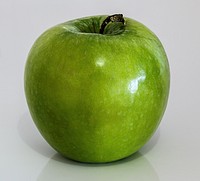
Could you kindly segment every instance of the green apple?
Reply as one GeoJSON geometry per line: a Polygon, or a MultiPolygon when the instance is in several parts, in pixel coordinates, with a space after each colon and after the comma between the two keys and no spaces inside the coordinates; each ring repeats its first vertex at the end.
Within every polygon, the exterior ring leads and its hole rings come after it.
{"type": "Polygon", "coordinates": [[[46,31],[37,39],[29,53],[25,68],[25,92],[28,105],[33,119],[37,127],[42,135],[53,148],[66,157],[77,161],[98,163],[103,162],[109,162],[121,159],[130,155],[139,150],[151,137],[157,128],[164,113],[168,99],[170,79],[169,65],[166,54],[162,45],[158,38],[146,27],[133,19],[127,18],[117,14],[112,16],[97,16],[87,17],[69,21],[55,26],[46,31]]]}

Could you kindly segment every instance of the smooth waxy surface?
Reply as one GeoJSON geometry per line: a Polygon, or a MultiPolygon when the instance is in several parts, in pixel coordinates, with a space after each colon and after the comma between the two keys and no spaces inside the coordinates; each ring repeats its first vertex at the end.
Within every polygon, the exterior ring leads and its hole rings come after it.
{"type": "Polygon", "coordinates": [[[40,36],[33,46],[29,54],[25,71],[25,90],[28,104],[31,114],[36,125],[41,133],[50,145],[66,157],[76,160],[86,162],[107,162],[117,160],[128,156],[136,151],[144,145],[152,135],[156,129],[161,119],[165,109],[167,101],[169,89],[169,67],[165,53],[161,44],[155,35],[149,30],[141,24],[131,19],[125,18],[126,24],[123,29],[112,28],[113,24],[105,30],[105,35],[98,34],[99,27],[105,16],[99,16],[75,20],[58,25],[48,30],[40,36]]]}

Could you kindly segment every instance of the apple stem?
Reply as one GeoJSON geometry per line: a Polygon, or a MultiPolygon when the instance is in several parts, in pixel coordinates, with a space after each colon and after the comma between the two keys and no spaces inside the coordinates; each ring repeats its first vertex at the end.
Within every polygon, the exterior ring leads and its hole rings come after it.
{"type": "Polygon", "coordinates": [[[115,15],[111,15],[106,18],[101,25],[100,30],[100,32],[98,33],[103,34],[104,30],[106,26],[109,22],[122,22],[124,26],[125,21],[123,17],[123,14],[113,14],[115,15]]]}

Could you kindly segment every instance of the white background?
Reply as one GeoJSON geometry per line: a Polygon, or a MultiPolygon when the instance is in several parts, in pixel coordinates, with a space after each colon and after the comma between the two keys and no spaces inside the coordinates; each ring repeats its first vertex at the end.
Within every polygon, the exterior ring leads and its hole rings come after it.
{"type": "Polygon", "coordinates": [[[200,89],[200,0],[120,0],[75,0],[71,1],[63,0],[0,0],[0,181],[60,181],[64,180],[83,181],[107,181],[114,180],[127,181],[131,180],[142,181],[200,181],[200,96],[199,98],[200,89]],[[138,20],[155,32],[162,42],[164,46],[168,56],[171,69],[171,90],[167,109],[159,128],[150,141],[138,153],[131,157],[122,161],[104,165],[83,164],[70,161],[59,156],[43,139],[38,132],[29,114],[24,94],[23,85],[23,79],[24,67],[27,55],[35,39],[44,31],[48,28],[65,21],[76,18],[100,14],[112,14],[115,13],[122,13],[126,16],[138,20]]]}

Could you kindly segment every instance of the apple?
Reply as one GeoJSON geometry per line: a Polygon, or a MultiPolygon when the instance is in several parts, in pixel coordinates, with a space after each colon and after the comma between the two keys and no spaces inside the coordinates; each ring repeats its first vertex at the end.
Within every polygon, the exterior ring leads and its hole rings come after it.
{"type": "Polygon", "coordinates": [[[157,128],[161,120],[166,108],[169,93],[170,77],[169,65],[165,51],[161,43],[155,34],[142,24],[132,19],[125,17],[119,14],[108,16],[103,15],[80,18],[59,24],[47,30],[36,40],[29,53],[25,68],[25,93],[28,105],[32,118],[41,134],[52,147],[64,156],[70,159],[82,162],[98,163],[115,161],[127,157],[140,149],[151,137],[157,128]]]}

